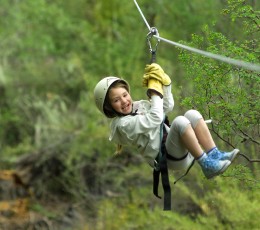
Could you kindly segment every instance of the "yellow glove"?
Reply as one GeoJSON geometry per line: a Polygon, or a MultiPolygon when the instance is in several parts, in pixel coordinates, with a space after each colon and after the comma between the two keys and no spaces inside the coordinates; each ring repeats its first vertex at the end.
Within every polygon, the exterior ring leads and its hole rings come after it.
{"type": "Polygon", "coordinates": [[[143,79],[142,84],[143,87],[147,87],[148,86],[148,82],[149,78],[145,75],[143,75],[143,79]]]}
{"type": "Polygon", "coordinates": [[[171,84],[171,79],[169,77],[158,64],[154,63],[153,63],[149,65],[146,65],[145,69],[145,73],[143,77],[143,86],[147,86],[148,81],[151,77],[152,78],[159,80],[163,85],[167,85],[166,86],[171,84]]]}
{"type": "Polygon", "coordinates": [[[147,94],[150,99],[153,91],[154,92],[162,98],[163,98],[163,89],[162,84],[159,80],[151,78],[152,79],[149,79],[147,83],[148,83],[147,87],[148,86],[147,94]]]}

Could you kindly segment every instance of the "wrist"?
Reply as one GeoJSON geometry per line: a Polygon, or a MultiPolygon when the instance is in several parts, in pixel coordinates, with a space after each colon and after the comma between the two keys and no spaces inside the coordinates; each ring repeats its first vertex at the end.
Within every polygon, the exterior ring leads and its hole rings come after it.
{"type": "Polygon", "coordinates": [[[148,84],[148,88],[147,93],[148,97],[151,97],[151,94],[161,96],[159,97],[163,98],[163,88],[161,82],[159,80],[151,78],[150,80],[149,78],[148,84]]]}

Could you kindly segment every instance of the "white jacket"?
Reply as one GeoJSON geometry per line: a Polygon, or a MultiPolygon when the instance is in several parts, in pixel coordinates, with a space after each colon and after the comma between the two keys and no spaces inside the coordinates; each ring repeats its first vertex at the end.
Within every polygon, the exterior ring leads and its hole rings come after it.
{"type": "Polygon", "coordinates": [[[109,140],[117,144],[132,146],[137,147],[138,152],[142,154],[146,159],[149,164],[153,167],[154,161],[160,149],[160,126],[164,118],[164,115],[173,109],[174,105],[173,97],[171,91],[171,85],[169,86],[163,86],[164,95],[163,99],[156,95],[152,96],[150,101],[145,100],[137,101],[133,102],[133,112],[138,113],[135,116],[131,115],[113,118],[111,125],[111,131],[110,135],[109,140]]]}

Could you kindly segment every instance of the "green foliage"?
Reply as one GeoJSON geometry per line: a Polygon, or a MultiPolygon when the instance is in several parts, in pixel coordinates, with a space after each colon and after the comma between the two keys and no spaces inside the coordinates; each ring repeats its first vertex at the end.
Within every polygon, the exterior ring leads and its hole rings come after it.
{"type": "Polygon", "coordinates": [[[240,19],[244,20],[242,22],[242,23],[244,27],[244,32],[249,33],[256,32],[254,31],[259,31],[259,11],[254,11],[252,6],[248,5],[246,0],[238,0],[240,1],[233,0],[229,0],[228,3],[228,8],[224,10],[223,9],[223,13],[228,14],[230,14],[230,18],[232,19],[232,22],[238,21],[240,19]]]}
{"type": "MultiPolygon", "coordinates": [[[[194,107],[203,112],[205,117],[213,118],[213,123],[212,130],[228,144],[235,146],[244,141],[249,141],[250,143],[259,145],[258,137],[258,129],[257,125],[260,119],[259,106],[259,89],[260,79],[257,73],[237,68],[232,68],[232,66],[214,61],[200,56],[191,56],[186,52],[182,52],[181,57],[185,64],[189,78],[193,83],[193,92],[192,97],[187,97],[183,100],[183,104],[189,107],[194,107]]],[[[239,41],[233,42],[229,41],[223,34],[213,31],[206,25],[203,30],[205,36],[193,35],[193,42],[189,45],[198,47],[202,49],[206,48],[209,52],[218,53],[226,56],[244,60],[250,62],[255,62],[259,59],[257,50],[252,53],[253,48],[248,45],[253,43],[247,40],[245,43],[239,41]]]]}
{"type": "Polygon", "coordinates": [[[250,171],[245,167],[237,166],[234,168],[232,168],[231,172],[227,172],[223,177],[226,179],[222,180],[220,178],[216,179],[215,184],[212,186],[217,188],[212,191],[208,191],[208,185],[205,184],[208,192],[205,195],[201,205],[202,205],[206,215],[199,218],[202,223],[206,223],[210,219],[213,224],[212,229],[225,227],[225,229],[246,229],[249,225],[251,229],[257,229],[258,222],[257,217],[257,212],[259,212],[259,207],[257,204],[259,201],[259,180],[251,183],[254,179],[250,171]],[[248,185],[249,183],[254,184],[253,187],[248,185]],[[251,207],[247,209],[243,208],[248,206],[251,207]]]}
{"type": "MultiPolygon", "coordinates": [[[[108,141],[109,123],[97,110],[93,102],[93,89],[98,80],[104,76],[111,75],[123,77],[130,82],[132,94],[135,100],[146,96],[141,86],[141,79],[145,64],[149,62],[150,56],[146,42],[147,29],[134,5],[133,1],[107,0],[95,1],[73,0],[26,0],[22,1],[2,0],[0,12],[0,120],[1,168],[12,167],[20,155],[34,152],[43,154],[43,158],[36,165],[41,165],[53,152],[64,168],[58,178],[54,176],[45,183],[37,181],[42,194],[61,195],[67,196],[67,200],[81,204],[87,209],[88,223],[94,223],[97,229],[204,229],[234,229],[257,228],[259,208],[259,168],[256,164],[243,167],[240,161],[224,175],[211,182],[201,179],[202,175],[198,168],[192,171],[188,177],[174,187],[173,192],[174,209],[170,212],[162,212],[162,202],[155,199],[151,193],[152,181],[150,169],[132,149],[126,149],[122,156],[114,157],[115,146],[108,141]]],[[[200,110],[206,118],[213,118],[212,130],[219,145],[227,144],[238,147],[243,151],[248,151],[251,158],[259,158],[259,122],[260,118],[259,89],[259,77],[256,73],[234,67],[186,52],[180,51],[161,42],[158,49],[157,59],[173,80],[173,91],[176,106],[171,118],[192,107],[200,110]],[[179,52],[181,61],[177,60],[179,52]]],[[[194,1],[172,0],[154,1],[138,1],[150,25],[157,27],[161,36],[173,40],[184,40],[186,44],[205,50],[254,63],[259,63],[259,13],[254,8],[260,7],[258,2],[251,6],[245,1],[194,1]]],[[[54,214],[47,214],[45,207],[35,204],[32,209],[54,219],[54,214]]],[[[51,176],[46,167],[46,178],[51,176]]]]}
{"type": "Polygon", "coordinates": [[[114,205],[115,201],[113,200],[107,200],[100,205],[105,208],[100,209],[99,218],[97,224],[97,230],[106,228],[107,229],[143,229],[180,229],[199,229],[201,225],[195,223],[187,217],[180,215],[176,213],[166,212],[162,212],[160,208],[156,207],[152,210],[147,209],[142,203],[135,203],[127,204],[119,209],[118,207],[114,205]]]}
{"type": "MultiPolygon", "coordinates": [[[[252,229],[258,229],[258,220],[257,216],[259,211],[259,189],[253,189],[244,184],[244,182],[231,177],[227,173],[222,177],[211,182],[205,181],[195,181],[196,187],[189,185],[189,189],[182,183],[173,186],[172,196],[173,205],[180,203],[184,207],[187,196],[193,198],[186,210],[182,207],[176,210],[163,212],[161,206],[157,206],[158,201],[149,194],[147,190],[147,186],[138,186],[138,189],[133,187],[128,188],[128,194],[116,194],[109,199],[99,202],[98,217],[94,223],[97,230],[105,228],[109,229],[185,229],[245,229],[248,225],[252,229]],[[191,214],[196,212],[195,206],[202,211],[198,214],[191,214]]],[[[241,171],[247,171],[247,175],[244,174],[240,175],[240,179],[244,176],[245,181],[250,179],[250,172],[245,168],[241,171]]],[[[130,166],[129,169],[135,171],[135,167],[130,166]]]]}
{"type": "Polygon", "coordinates": [[[45,216],[49,218],[53,218],[57,216],[57,214],[53,213],[49,210],[46,210],[45,207],[44,207],[40,204],[33,204],[31,208],[31,210],[32,210],[45,216]]]}

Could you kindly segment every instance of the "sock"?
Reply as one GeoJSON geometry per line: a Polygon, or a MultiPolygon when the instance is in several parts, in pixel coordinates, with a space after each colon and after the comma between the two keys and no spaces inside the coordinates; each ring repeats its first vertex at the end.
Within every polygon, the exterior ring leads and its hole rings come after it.
{"type": "Polygon", "coordinates": [[[198,158],[195,159],[198,161],[200,161],[206,157],[207,157],[207,155],[204,151],[198,158]]]}
{"type": "Polygon", "coordinates": [[[214,150],[218,148],[216,146],[211,149],[207,151],[207,155],[208,154],[214,150]]]}

